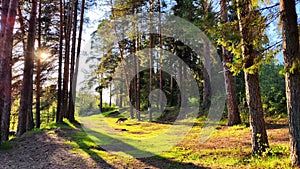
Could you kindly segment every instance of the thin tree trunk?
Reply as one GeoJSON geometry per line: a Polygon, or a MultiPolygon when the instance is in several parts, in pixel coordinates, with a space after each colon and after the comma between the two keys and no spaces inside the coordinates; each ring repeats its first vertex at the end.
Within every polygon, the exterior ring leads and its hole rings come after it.
{"type": "Polygon", "coordinates": [[[23,18],[22,13],[20,5],[18,5],[18,12],[17,12],[19,17],[18,20],[19,20],[20,28],[22,35],[23,50],[24,52],[26,49],[26,45],[25,38],[26,40],[25,36],[26,34],[25,30],[24,17],[23,18]]]}
{"type": "Polygon", "coordinates": [[[72,16],[73,10],[73,6],[71,2],[69,2],[68,6],[67,21],[66,32],[65,41],[66,47],[65,51],[65,55],[64,70],[63,79],[62,102],[61,108],[63,116],[63,117],[68,118],[69,118],[68,101],[69,97],[68,96],[69,91],[68,93],[69,87],[68,89],[69,81],[69,70],[70,64],[69,66],[70,56],[70,42],[72,23],[73,14],[72,16]]]}
{"type": "Polygon", "coordinates": [[[30,97],[28,109],[26,125],[26,131],[30,131],[34,129],[35,123],[34,125],[33,114],[33,110],[32,112],[33,104],[33,85],[31,85],[31,89],[28,90],[32,91],[30,93],[30,97]]]}
{"type": "Polygon", "coordinates": [[[38,51],[37,64],[36,81],[36,128],[40,128],[40,89],[41,71],[41,57],[42,53],[41,48],[41,8],[42,0],[40,0],[39,2],[39,6],[38,23],[38,51]]]}
{"type": "Polygon", "coordinates": [[[150,92],[151,94],[152,90],[152,80],[153,64],[153,46],[154,48],[153,39],[154,41],[153,36],[153,19],[151,15],[153,14],[154,10],[154,0],[151,0],[150,13],[151,11],[150,16],[150,46],[149,63],[150,61],[149,65],[150,69],[149,70],[149,96],[148,100],[149,104],[148,103],[149,115],[149,121],[151,122],[153,120],[152,117],[152,106],[150,102],[152,100],[150,92]]]}
{"type": "Polygon", "coordinates": [[[203,91],[204,89],[203,104],[203,115],[209,110],[211,103],[211,82],[210,78],[211,74],[210,57],[210,51],[209,42],[205,42],[204,46],[204,61],[203,74],[204,80],[203,87],[204,85],[203,91]]]}
{"type": "Polygon", "coordinates": [[[162,60],[162,56],[163,58],[162,53],[163,49],[162,48],[163,44],[162,39],[161,20],[161,2],[162,1],[158,0],[158,2],[159,8],[158,6],[159,12],[159,27],[158,25],[159,31],[159,45],[160,49],[159,58],[160,56],[159,60],[160,64],[159,77],[159,87],[161,91],[159,97],[159,109],[160,111],[158,112],[162,112],[163,110],[163,106],[162,108],[163,99],[162,101],[163,97],[162,95],[163,93],[163,85],[162,68],[163,67],[162,60]]]}
{"type": "Polygon", "coordinates": [[[110,82],[109,84],[109,107],[113,106],[112,105],[112,86],[110,82]]]}
{"type": "MultiPolygon", "coordinates": [[[[182,82],[182,62],[179,62],[178,67],[177,73],[178,75],[178,83],[177,81],[178,86],[181,86],[182,82]]],[[[181,105],[182,94],[181,91],[179,91],[177,101],[177,105],[179,109],[181,105]]]]}
{"type": "MultiPolygon", "coordinates": [[[[135,118],[133,116],[133,108],[130,103],[130,97],[131,93],[130,90],[130,86],[128,78],[128,74],[127,73],[129,72],[124,72],[125,74],[125,80],[127,91],[128,96],[129,100],[128,101],[130,108],[130,114],[131,118],[135,118]]],[[[124,55],[122,46],[120,40],[118,43],[118,46],[120,53],[121,60],[124,60],[124,55]]],[[[112,16],[114,20],[115,18],[114,19],[115,15],[113,5],[113,1],[111,0],[110,1],[112,8],[112,16]]],[[[114,26],[113,28],[116,36],[118,36],[116,27],[114,26]]],[[[121,102],[122,104],[122,100],[121,98],[121,102]]]]}
{"type": "Polygon", "coordinates": [[[173,77],[171,74],[170,79],[170,106],[171,106],[175,105],[173,104],[174,100],[173,97],[174,93],[173,88],[173,77]]]}
{"type": "MultiPolygon", "coordinates": [[[[80,54],[81,50],[81,44],[83,28],[84,19],[85,5],[85,0],[82,0],[81,9],[80,19],[79,32],[78,41],[77,50],[75,70],[74,77],[74,83],[73,81],[74,85],[73,90],[74,91],[73,96],[74,96],[73,99],[74,104],[76,101],[76,95],[77,81],[79,65],[80,54]]],[[[74,112],[75,110],[75,105],[74,107],[74,112]]]]}
{"type": "MultiPolygon", "coordinates": [[[[136,73],[137,71],[136,78],[136,117],[139,122],[141,120],[140,115],[140,62],[138,57],[136,60],[136,73]]],[[[140,37],[138,32],[137,45],[137,51],[139,51],[141,46],[140,41],[140,37]]]]}
{"type": "Polygon", "coordinates": [[[119,104],[119,108],[122,108],[123,106],[123,95],[122,97],[123,89],[123,84],[119,84],[121,85],[120,88],[120,95],[119,104]]]}
{"type": "MultiPolygon", "coordinates": [[[[225,47],[222,47],[222,52],[223,66],[225,78],[226,94],[226,102],[228,114],[228,126],[231,126],[236,125],[241,123],[241,120],[238,108],[238,102],[236,92],[236,85],[234,79],[233,74],[227,64],[228,64],[232,63],[233,59],[232,55],[229,52],[225,47]]],[[[228,19],[227,10],[227,2],[226,0],[222,0],[220,1],[221,9],[221,19],[223,23],[226,23],[228,19]]]]}
{"type": "Polygon", "coordinates": [[[291,161],[293,166],[300,166],[300,105],[300,71],[299,64],[300,60],[299,37],[297,21],[297,16],[295,6],[295,0],[280,0],[280,8],[281,18],[283,25],[282,31],[283,33],[283,50],[284,58],[286,73],[286,89],[287,103],[287,107],[289,118],[290,145],[291,151],[291,161]],[[294,68],[294,71],[290,70],[294,68]]]}
{"type": "Polygon", "coordinates": [[[17,0],[10,0],[12,1],[2,0],[2,7],[4,11],[2,11],[1,31],[0,61],[0,88],[1,92],[0,97],[0,105],[1,133],[1,137],[0,142],[8,140],[9,128],[10,121],[11,101],[12,83],[11,85],[12,77],[12,60],[13,38],[13,31],[16,17],[18,2],[17,0]],[[9,8],[8,6],[9,3],[9,8]]]}
{"type": "Polygon", "coordinates": [[[74,122],[75,120],[75,115],[74,113],[75,109],[74,105],[75,101],[74,96],[75,98],[74,83],[74,77],[75,65],[75,61],[76,49],[75,51],[76,43],[77,25],[77,16],[78,4],[78,0],[75,0],[75,2],[73,5],[75,6],[74,10],[73,31],[72,43],[71,56],[71,61],[70,78],[70,83],[69,100],[69,117],[68,117],[71,122],[74,122]]]}
{"type": "Polygon", "coordinates": [[[29,26],[28,34],[27,45],[25,53],[25,58],[24,67],[23,80],[21,92],[20,107],[20,109],[18,121],[18,130],[17,135],[20,136],[28,130],[32,129],[33,119],[32,111],[30,110],[33,110],[29,107],[32,106],[32,101],[33,83],[33,79],[34,57],[34,47],[36,31],[36,26],[37,4],[37,0],[33,0],[32,2],[32,6],[30,15],[29,26]]]}
{"type": "Polygon", "coordinates": [[[62,111],[62,97],[63,99],[62,92],[62,69],[63,51],[63,38],[64,40],[63,33],[63,4],[62,0],[60,0],[59,6],[60,14],[60,27],[59,44],[59,56],[58,75],[58,84],[57,103],[56,118],[56,122],[62,122],[63,118],[62,111]]]}
{"type": "MultiPolygon", "coordinates": [[[[5,56],[3,52],[4,48],[3,49],[4,43],[4,38],[6,26],[7,17],[9,8],[9,0],[2,0],[1,5],[2,5],[1,22],[0,42],[0,80],[0,91],[3,91],[4,87],[4,85],[3,81],[5,77],[5,76],[4,67],[5,69],[4,60],[5,56]]],[[[5,127],[2,127],[2,117],[4,113],[4,93],[1,92],[0,95],[0,145],[2,140],[3,141],[7,140],[6,137],[9,138],[5,135],[8,135],[6,131],[5,127]],[[3,132],[5,133],[2,133],[3,132]]]]}
{"type": "Polygon", "coordinates": [[[246,89],[246,97],[250,115],[250,121],[252,136],[252,154],[260,154],[266,150],[269,146],[266,130],[261,99],[259,81],[258,72],[257,68],[253,73],[249,73],[247,69],[254,65],[256,56],[256,53],[254,48],[250,41],[250,28],[249,22],[250,6],[249,1],[237,0],[239,6],[238,10],[238,14],[240,33],[242,37],[242,54],[245,61],[244,68],[245,81],[246,89]]]}
{"type": "Polygon", "coordinates": [[[103,111],[103,92],[101,88],[99,91],[99,98],[100,96],[99,101],[100,99],[99,108],[101,114],[103,111]]]}
{"type": "MultiPolygon", "coordinates": [[[[139,56],[135,55],[134,54],[136,61],[135,60],[136,68],[136,88],[135,92],[136,102],[136,117],[139,122],[141,120],[140,115],[140,65],[139,56]]],[[[135,29],[137,30],[136,43],[136,51],[140,51],[141,49],[141,41],[139,29],[138,25],[136,25],[135,29]]],[[[137,7],[136,6],[135,14],[138,14],[139,12],[139,8],[137,7]]]]}
{"type": "MultiPolygon", "coordinates": [[[[134,99],[133,103],[135,104],[136,117],[138,121],[140,120],[139,115],[139,111],[138,107],[139,101],[137,100],[138,98],[138,88],[137,90],[138,84],[138,80],[137,76],[139,72],[138,71],[138,59],[135,53],[139,50],[138,47],[138,36],[134,35],[134,37],[132,39],[132,50],[131,52],[133,56],[134,73],[133,84],[133,90],[132,94],[134,94],[135,95],[131,98],[135,98],[134,99]]],[[[132,5],[131,11],[132,9],[132,15],[135,15],[135,9],[136,7],[134,2],[132,5]]],[[[135,25],[134,21],[132,26],[134,30],[133,31],[133,32],[137,32],[138,27],[136,27],[136,23],[135,25]]]]}

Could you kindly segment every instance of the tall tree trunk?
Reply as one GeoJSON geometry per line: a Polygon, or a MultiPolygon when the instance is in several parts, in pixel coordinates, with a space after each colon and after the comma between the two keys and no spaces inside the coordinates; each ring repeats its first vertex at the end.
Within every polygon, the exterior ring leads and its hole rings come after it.
{"type": "Polygon", "coordinates": [[[75,120],[75,115],[74,113],[75,109],[74,105],[75,101],[74,96],[75,98],[74,81],[75,61],[76,49],[76,43],[77,25],[77,16],[78,4],[78,0],[75,0],[74,5],[73,3],[74,8],[73,29],[72,42],[71,57],[71,61],[70,78],[70,83],[69,100],[69,115],[68,119],[72,122],[76,121],[75,120]]]}
{"type": "Polygon", "coordinates": [[[24,18],[22,14],[21,7],[22,6],[18,5],[18,12],[17,12],[19,17],[18,20],[19,20],[20,28],[22,35],[21,39],[22,38],[23,47],[23,51],[27,50],[26,49],[26,44],[25,40],[26,40],[25,36],[26,34],[25,29],[24,18]]]}
{"type": "Polygon", "coordinates": [[[203,98],[203,115],[209,110],[211,103],[211,82],[210,78],[211,74],[211,68],[210,51],[209,42],[205,42],[203,47],[204,49],[204,58],[203,75],[204,79],[203,86],[204,93],[203,98]]]}
{"type": "Polygon", "coordinates": [[[31,99],[27,102],[29,102],[27,117],[26,126],[26,131],[30,131],[34,129],[35,123],[34,125],[33,112],[32,110],[33,106],[33,85],[31,85],[31,89],[28,90],[32,91],[30,93],[29,99],[31,99]]]}
{"type": "Polygon", "coordinates": [[[269,145],[266,131],[264,118],[262,105],[260,91],[258,70],[253,70],[253,73],[250,73],[248,69],[255,64],[256,54],[255,49],[251,43],[251,39],[252,35],[249,29],[253,28],[249,24],[251,23],[249,15],[250,13],[250,2],[245,0],[237,0],[238,6],[238,14],[240,33],[242,37],[242,54],[245,61],[244,66],[244,71],[246,90],[246,97],[250,115],[250,122],[252,135],[251,140],[252,138],[252,154],[260,154],[266,150],[269,145]]]}
{"type": "MultiPolygon", "coordinates": [[[[135,90],[136,96],[136,117],[139,122],[141,120],[140,115],[140,62],[138,57],[136,60],[136,73],[137,71],[136,78],[136,92],[135,90]]],[[[137,45],[137,51],[141,50],[140,37],[138,32],[137,45]]]]}
{"type": "Polygon", "coordinates": [[[163,49],[162,48],[163,45],[162,38],[161,21],[161,2],[162,1],[158,0],[159,19],[159,45],[160,49],[159,58],[160,65],[159,74],[159,86],[161,93],[160,91],[159,98],[159,109],[160,111],[158,112],[162,112],[163,110],[163,106],[162,108],[163,104],[162,104],[163,102],[163,94],[162,96],[163,92],[163,83],[162,66],[163,68],[162,60],[162,56],[163,58],[162,53],[163,49]]]}
{"type": "Polygon", "coordinates": [[[281,18],[283,25],[282,32],[283,30],[283,49],[284,59],[286,71],[286,89],[287,103],[287,107],[289,118],[289,130],[290,134],[291,160],[293,166],[300,166],[300,101],[299,103],[300,97],[300,70],[299,66],[300,60],[299,37],[298,29],[297,24],[297,16],[295,6],[295,0],[280,0],[280,8],[281,18]]]}
{"type": "MultiPolygon", "coordinates": [[[[128,78],[128,72],[124,72],[125,74],[125,82],[127,90],[128,98],[129,98],[128,100],[128,104],[130,107],[130,114],[131,118],[134,118],[133,113],[133,108],[130,103],[130,97],[131,93],[130,90],[130,86],[128,78]]],[[[121,60],[124,60],[124,53],[123,49],[124,50],[120,41],[118,42],[118,46],[120,54],[121,60]]],[[[111,12],[112,10],[112,18],[115,19],[115,11],[113,6],[113,2],[114,1],[110,0],[110,3],[112,7],[111,12]]],[[[117,31],[116,26],[113,27],[115,34],[115,36],[119,36],[117,31]]],[[[121,102],[122,104],[122,100],[121,98],[121,102]]]]}
{"type": "Polygon", "coordinates": [[[16,16],[18,1],[16,0],[2,0],[2,19],[1,23],[0,52],[0,88],[1,92],[0,97],[0,105],[1,133],[1,137],[0,142],[8,140],[9,128],[10,121],[11,101],[12,83],[11,85],[12,79],[12,60],[13,38],[13,32],[16,16]],[[8,6],[9,3],[9,8],[8,6]]]}
{"type": "MultiPolygon", "coordinates": [[[[139,56],[136,55],[136,54],[134,55],[136,58],[135,57],[136,61],[135,60],[136,67],[136,86],[135,90],[136,106],[135,104],[136,110],[136,117],[139,122],[141,120],[140,115],[140,63],[139,56]]],[[[139,30],[138,23],[135,28],[137,32],[136,41],[136,51],[140,51],[141,49],[141,38],[139,30]]],[[[137,7],[136,6],[135,14],[138,14],[139,12],[139,8],[137,7]]]]}
{"type": "Polygon", "coordinates": [[[109,107],[113,106],[112,105],[112,86],[110,82],[109,84],[109,107]]]}
{"type": "Polygon", "coordinates": [[[99,106],[99,110],[101,114],[103,111],[103,91],[101,86],[101,89],[99,91],[99,99],[100,101],[99,106]]]}
{"type": "MultiPolygon", "coordinates": [[[[228,64],[232,63],[233,59],[232,55],[229,52],[225,47],[222,47],[222,56],[224,72],[225,79],[226,93],[226,102],[228,113],[228,126],[231,126],[236,125],[241,123],[241,120],[238,108],[238,102],[236,92],[236,85],[234,79],[233,74],[227,64],[228,64]]],[[[226,0],[222,0],[220,1],[221,11],[221,22],[226,23],[228,19],[227,8],[227,2],[226,0]]]]}
{"type": "Polygon", "coordinates": [[[149,104],[148,103],[149,117],[149,118],[150,123],[153,119],[152,118],[152,106],[150,102],[152,100],[151,96],[150,92],[151,94],[152,88],[152,80],[153,64],[153,50],[154,46],[153,31],[153,19],[151,15],[154,13],[154,0],[151,0],[150,13],[150,45],[149,49],[150,47],[149,62],[150,62],[149,65],[150,69],[149,70],[149,96],[148,100],[149,104]]]}
{"type": "MultiPolygon", "coordinates": [[[[177,81],[178,87],[182,85],[182,62],[179,62],[178,67],[177,73],[178,79],[178,83],[177,81]]],[[[177,100],[177,104],[178,108],[180,108],[182,99],[182,94],[180,90],[179,91],[179,92],[177,96],[178,96],[177,100]]]]}
{"type": "Polygon", "coordinates": [[[121,85],[120,88],[120,94],[119,98],[120,96],[119,101],[119,108],[122,108],[123,106],[123,86],[124,88],[123,84],[119,84],[121,85]]]}
{"type": "Polygon", "coordinates": [[[42,0],[39,0],[39,5],[38,22],[38,51],[37,64],[36,81],[36,128],[40,128],[40,89],[41,71],[41,57],[42,53],[41,46],[41,16],[42,0]]]}
{"type": "MultiPolygon", "coordinates": [[[[4,61],[3,63],[5,57],[4,57],[3,53],[4,47],[3,49],[4,43],[4,38],[6,26],[7,17],[9,8],[9,0],[2,0],[1,5],[2,5],[1,22],[0,41],[0,80],[1,78],[0,85],[0,91],[3,91],[4,87],[4,84],[2,80],[5,78],[4,75],[4,67],[5,69],[4,61]]],[[[0,94],[0,145],[2,140],[4,141],[8,139],[6,139],[7,132],[3,129],[2,124],[2,116],[4,112],[4,100],[3,98],[4,96],[2,92],[0,94]],[[4,136],[6,137],[1,137],[4,136]],[[5,133],[2,133],[3,132],[5,133]]]]}
{"type": "MultiPolygon", "coordinates": [[[[74,104],[76,102],[75,98],[76,100],[76,95],[77,81],[79,65],[80,54],[81,50],[81,44],[83,28],[84,19],[85,5],[85,0],[82,0],[81,9],[80,19],[79,32],[78,40],[77,51],[76,60],[75,64],[76,63],[74,76],[74,80],[73,84],[74,82],[73,92],[74,90],[73,97],[74,95],[73,100],[74,104]]],[[[74,110],[75,112],[75,107],[74,110]]]]}
{"type": "Polygon", "coordinates": [[[56,118],[56,122],[62,122],[63,118],[62,111],[62,97],[63,99],[62,92],[62,69],[63,51],[63,38],[64,40],[63,33],[63,4],[62,0],[60,0],[59,6],[60,14],[60,25],[59,42],[59,57],[58,74],[58,84],[57,103],[56,118]]]}
{"type": "Polygon", "coordinates": [[[68,93],[69,87],[68,89],[69,81],[69,70],[70,64],[69,66],[70,60],[70,42],[72,26],[72,22],[73,14],[72,16],[73,11],[73,7],[72,2],[69,2],[68,6],[67,17],[66,31],[65,40],[65,55],[64,70],[63,79],[62,102],[61,108],[63,116],[63,117],[67,118],[69,117],[68,102],[69,96],[68,98],[69,91],[68,93]]]}
{"type": "Polygon", "coordinates": [[[21,91],[20,108],[19,116],[18,121],[18,130],[17,135],[20,136],[28,129],[29,130],[32,128],[33,118],[32,112],[30,106],[32,106],[32,99],[33,83],[33,79],[34,57],[34,47],[36,31],[36,26],[37,4],[37,0],[33,0],[32,2],[32,6],[30,15],[29,26],[27,44],[25,55],[24,69],[22,87],[21,91]]]}
{"type": "Polygon", "coordinates": [[[173,92],[174,94],[173,87],[173,77],[171,74],[170,79],[170,106],[171,106],[175,105],[172,103],[174,102],[173,95],[174,95],[173,92]]]}

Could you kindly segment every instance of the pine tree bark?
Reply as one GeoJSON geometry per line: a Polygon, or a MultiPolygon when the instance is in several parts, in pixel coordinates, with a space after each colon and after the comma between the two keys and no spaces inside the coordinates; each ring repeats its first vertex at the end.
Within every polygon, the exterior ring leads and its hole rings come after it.
{"type": "Polygon", "coordinates": [[[158,5],[159,15],[159,28],[158,26],[159,32],[159,39],[160,55],[159,53],[160,60],[159,58],[160,62],[159,79],[159,87],[161,91],[159,97],[159,109],[160,111],[158,112],[162,112],[163,110],[163,100],[164,102],[163,97],[163,78],[162,71],[163,67],[162,60],[163,55],[162,53],[163,49],[162,46],[163,48],[162,33],[162,29],[161,25],[162,27],[161,16],[161,2],[162,1],[158,0],[158,3],[159,7],[158,5]]]}
{"type": "Polygon", "coordinates": [[[174,101],[173,96],[174,94],[173,85],[174,87],[173,82],[173,77],[171,74],[170,79],[170,106],[174,106],[174,101]]]}
{"type": "Polygon", "coordinates": [[[281,18],[283,26],[282,30],[283,34],[283,48],[284,60],[286,72],[286,87],[287,107],[289,118],[290,145],[291,151],[291,161],[293,166],[300,166],[300,101],[299,103],[300,97],[300,70],[299,66],[300,60],[299,34],[297,24],[297,17],[295,5],[295,0],[280,0],[280,10],[281,18]]]}
{"type": "MultiPolygon", "coordinates": [[[[228,114],[228,126],[231,126],[236,125],[241,123],[241,120],[238,108],[238,102],[236,92],[236,85],[235,83],[233,74],[227,64],[231,64],[233,61],[233,57],[225,47],[222,47],[222,55],[224,74],[225,78],[226,94],[226,102],[228,114]]],[[[227,8],[227,2],[226,0],[222,0],[220,1],[221,11],[221,22],[226,23],[228,19],[227,8]]]]}
{"type": "Polygon", "coordinates": [[[102,89],[100,89],[99,94],[100,99],[99,108],[101,114],[103,111],[103,98],[102,89]]]}
{"type": "Polygon", "coordinates": [[[113,106],[112,105],[112,86],[110,82],[109,84],[109,107],[113,106]]]}
{"type": "Polygon", "coordinates": [[[123,86],[124,88],[123,84],[120,84],[120,89],[119,94],[120,92],[119,101],[119,108],[122,108],[123,106],[123,86]]]}
{"type": "Polygon", "coordinates": [[[29,26],[27,44],[25,55],[24,69],[22,86],[21,93],[20,106],[20,110],[18,119],[18,123],[17,136],[20,136],[28,130],[32,129],[33,119],[32,111],[32,105],[33,79],[34,57],[34,47],[36,31],[36,26],[37,4],[37,0],[33,0],[32,2],[32,6],[30,15],[29,26]]]}
{"type": "MultiPolygon", "coordinates": [[[[0,85],[0,91],[3,91],[4,85],[3,80],[5,73],[4,75],[3,69],[4,71],[4,65],[5,67],[3,60],[4,59],[3,50],[2,46],[4,46],[4,39],[6,24],[9,7],[9,0],[2,0],[1,5],[2,5],[1,22],[0,40],[0,80],[1,78],[0,85]],[[2,71],[3,73],[1,73],[2,71]]],[[[3,136],[7,134],[5,134],[6,132],[4,131],[6,130],[2,129],[2,116],[4,111],[3,108],[4,104],[3,93],[0,93],[0,143],[1,145],[2,137],[3,136]],[[4,132],[5,132],[5,133],[1,133],[4,132]]],[[[4,141],[7,139],[3,139],[4,141]]]]}
{"type": "Polygon", "coordinates": [[[18,2],[17,0],[2,0],[2,14],[0,40],[0,88],[1,92],[0,97],[0,112],[1,128],[0,126],[1,134],[0,132],[1,137],[0,142],[8,140],[9,129],[10,119],[11,103],[12,83],[12,60],[13,38],[13,31],[16,17],[18,2]]]}
{"type": "MultiPolygon", "coordinates": [[[[178,77],[178,81],[177,83],[180,87],[182,83],[182,62],[179,62],[178,66],[177,75],[178,77]]],[[[182,94],[180,90],[179,90],[178,94],[177,103],[178,108],[180,108],[182,99],[182,94]]]]}
{"type": "Polygon", "coordinates": [[[73,11],[73,7],[72,2],[69,2],[68,6],[67,17],[66,31],[65,38],[65,54],[63,80],[62,99],[61,112],[65,118],[69,118],[68,100],[69,100],[68,93],[69,95],[69,86],[68,88],[69,83],[70,65],[70,43],[72,26],[72,22],[73,14],[72,16],[73,11]]]}
{"type": "Polygon", "coordinates": [[[75,108],[74,103],[75,105],[75,99],[73,98],[77,97],[74,95],[76,94],[75,91],[76,90],[74,87],[75,83],[74,82],[75,62],[76,48],[76,44],[77,26],[77,16],[78,4],[78,0],[75,0],[74,5],[73,23],[72,40],[71,56],[71,60],[70,77],[70,83],[69,100],[69,114],[68,119],[72,122],[76,121],[75,120],[75,108]]]}
{"type": "MultiPolygon", "coordinates": [[[[81,50],[81,44],[83,28],[84,19],[85,5],[85,0],[82,0],[81,9],[80,20],[79,29],[78,42],[76,56],[75,69],[74,76],[74,80],[73,84],[74,82],[73,89],[74,93],[72,94],[74,95],[73,100],[74,104],[76,101],[76,95],[77,81],[79,65],[80,54],[81,50]]],[[[74,110],[75,112],[75,107],[74,110]]]]}
{"type": "Polygon", "coordinates": [[[26,131],[30,131],[34,129],[35,123],[34,125],[33,112],[32,110],[33,106],[33,84],[29,90],[31,90],[29,98],[30,98],[29,103],[27,114],[26,129],[26,131]]]}
{"type": "MultiPolygon", "coordinates": [[[[128,105],[130,105],[130,115],[132,119],[133,117],[134,119],[133,108],[130,103],[130,97],[131,93],[130,90],[130,86],[128,78],[128,74],[127,73],[129,72],[124,72],[125,74],[125,80],[126,88],[128,96],[128,105]]],[[[122,42],[119,41],[118,44],[118,46],[120,54],[121,60],[124,60],[124,50],[123,52],[124,48],[122,46],[122,42]]],[[[110,0],[110,3],[112,7],[111,9],[112,13],[112,18],[115,19],[116,19],[115,16],[116,18],[115,14],[115,10],[113,6],[113,2],[114,1],[110,0]]],[[[118,32],[116,26],[113,27],[115,34],[115,36],[119,37],[118,32]]],[[[121,103],[122,103],[122,98],[120,99],[121,103]]],[[[122,37],[121,39],[123,39],[122,37]]]]}
{"type": "Polygon", "coordinates": [[[153,64],[153,50],[154,46],[153,25],[153,19],[151,15],[154,13],[154,2],[155,4],[154,0],[150,0],[150,44],[149,63],[150,61],[149,66],[149,96],[148,101],[149,119],[150,123],[153,119],[152,114],[152,107],[150,101],[151,100],[152,100],[150,92],[151,94],[152,90],[152,84],[153,64]]]}
{"type": "Polygon", "coordinates": [[[41,57],[42,53],[41,48],[41,16],[42,0],[39,0],[39,4],[38,21],[38,55],[37,60],[36,77],[36,128],[40,128],[40,89],[41,71],[41,57]]]}
{"type": "MultiPolygon", "coordinates": [[[[140,61],[138,57],[136,60],[136,73],[137,71],[136,78],[136,93],[135,91],[136,95],[136,117],[139,122],[141,120],[140,115],[140,61]]],[[[137,41],[137,51],[141,50],[140,37],[140,36],[138,36],[137,41]]],[[[139,33],[137,34],[139,35],[139,33]]]]}
{"type": "Polygon", "coordinates": [[[210,51],[209,42],[205,42],[204,47],[203,45],[204,51],[204,58],[203,75],[204,80],[203,85],[204,94],[203,99],[203,111],[202,115],[206,114],[207,110],[208,112],[211,104],[211,94],[212,96],[211,89],[211,82],[210,78],[211,74],[210,51]]]}
{"type": "Polygon", "coordinates": [[[246,97],[250,115],[250,122],[252,137],[251,136],[252,142],[252,154],[260,154],[266,150],[269,146],[266,130],[261,99],[260,91],[258,70],[255,69],[250,73],[248,69],[255,64],[256,54],[254,47],[251,43],[251,39],[252,35],[250,29],[254,27],[249,26],[251,22],[250,19],[250,2],[246,0],[237,0],[238,6],[238,15],[240,32],[242,39],[242,53],[244,60],[244,71],[246,91],[246,97]]]}
{"type": "Polygon", "coordinates": [[[63,33],[63,13],[63,4],[62,0],[60,0],[59,4],[60,16],[60,27],[59,44],[59,53],[58,74],[58,84],[57,103],[56,118],[56,122],[61,122],[63,121],[62,108],[62,97],[63,99],[62,92],[62,69],[63,51],[63,38],[64,40],[63,33]]]}

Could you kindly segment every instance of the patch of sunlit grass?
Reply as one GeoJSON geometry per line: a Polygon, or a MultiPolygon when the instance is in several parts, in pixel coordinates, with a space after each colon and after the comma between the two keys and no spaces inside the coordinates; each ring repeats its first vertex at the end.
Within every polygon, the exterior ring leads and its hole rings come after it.
{"type": "Polygon", "coordinates": [[[238,125],[229,127],[225,126],[223,129],[222,126],[217,127],[217,130],[214,131],[211,136],[212,138],[217,137],[219,138],[224,137],[237,137],[247,134],[245,133],[250,133],[250,128],[243,125],[238,125]]]}
{"type": "MultiPolygon", "coordinates": [[[[217,145],[213,148],[196,149],[192,146],[200,146],[206,144],[197,142],[199,138],[205,118],[197,120],[194,126],[181,143],[169,150],[165,151],[157,157],[178,162],[200,164],[203,166],[215,168],[290,168],[289,151],[289,146],[285,144],[272,144],[271,148],[262,156],[251,156],[251,146],[240,146],[235,148],[217,145]]],[[[170,128],[171,124],[164,124],[145,122],[138,122],[130,119],[123,123],[117,124],[115,123],[118,118],[108,117],[99,117],[99,115],[88,116],[80,119],[85,123],[92,124],[89,128],[82,129],[72,134],[73,141],[66,143],[74,147],[73,152],[83,153],[94,158],[100,158],[111,164],[123,163],[124,164],[133,162],[136,159],[129,157],[120,156],[121,152],[116,152],[117,154],[96,149],[98,145],[110,145],[112,141],[121,140],[120,138],[125,136],[129,138],[130,142],[127,142],[123,140],[125,144],[133,147],[137,150],[150,151],[156,148],[147,142],[141,150],[137,143],[145,136],[150,137],[170,128]],[[104,122],[108,124],[110,127],[118,133],[116,136],[107,135],[103,128],[96,125],[104,122]],[[123,131],[120,129],[126,129],[123,131]]],[[[241,138],[250,133],[250,128],[243,125],[233,126],[234,127],[219,126],[210,137],[215,141],[222,140],[225,145],[227,138],[231,139],[227,141],[234,141],[239,142],[241,138]]],[[[163,142],[161,138],[157,138],[156,142],[163,142]]],[[[70,125],[68,121],[63,125],[70,125]]],[[[77,127],[75,126],[70,126],[70,128],[77,127]]]]}

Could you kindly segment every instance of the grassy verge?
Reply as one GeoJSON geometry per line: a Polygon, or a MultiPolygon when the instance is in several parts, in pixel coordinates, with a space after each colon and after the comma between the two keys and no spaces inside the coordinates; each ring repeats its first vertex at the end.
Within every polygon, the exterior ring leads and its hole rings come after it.
{"type": "MultiPolygon", "coordinates": [[[[290,168],[289,151],[288,142],[278,143],[276,141],[282,139],[272,135],[272,138],[275,142],[270,143],[270,147],[267,153],[262,156],[251,156],[250,128],[242,125],[232,127],[220,126],[205,143],[200,143],[198,139],[204,119],[200,119],[197,123],[183,140],[176,146],[170,150],[158,155],[154,155],[153,159],[162,159],[166,161],[178,164],[187,164],[192,163],[196,166],[201,166],[217,168],[290,168]]],[[[118,125],[114,124],[117,118],[111,117],[105,117],[105,122],[113,128],[117,129],[120,128],[126,129],[124,135],[128,137],[135,137],[148,136],[159,133],[167,129],[172,125],[169,124],[164,124],[145,122],[137,122],[133,120],[129,120],[124,124],[118,125]],[[149,133],[145,132],[147,131],[152,131],[149,133]]],[[[82,151],[86,152],[90,151],[95,155],[111,162],[120,162],[125,160],[125,164],[135,161],[130,158],[123,158],[117,155],[111,156],[111,154],[107,152],[99,150],[99,145],[95,144],[94,139],[90,139],[90,135],[82,133],[86,131],[81,129],[78,133],[73,136],[76,143],[80,143],[78,147],[82,151]],[[83,141],[85,146],[80,145],[83,141]],[[91,150],[92,146],[96,149],[91,150]]],[[[99,115],[94,115],[86,118],[88,118],[98,121],[99,115]]],[[[287,128],[276,129],[276,133],[279,132],[287,130],[287,128]]],[[[93,128],[95,130],[100,133],[104,130],[93,128]]],[[[272,134],[273,130],[267,130],[272,134]]],[[[92,154],[90,152],[86,154],[92,154]]]]}
{"type": "MultiPolygon", "coordinates": [[[[288,128],[284,125],[287,121],[284,119],[280,120],[276,119],[276,124],[270,118],[268,122],[279,126],[268,129],[268,133],[271,146],[263,156],[251,156],[251,145],[250,128],[245,125],[233,126],[235,127],[219,126],[217,129],[206,142],[199,142],[199,136],[205,119],[199,119],[183,140],[179,142],[176,146],[160,154],[155,154],[151,157],[137,159],[130,156],[121,156],[122,152],[114,153],[106,151],[100,146],[105,142],[114,141],[118,142],[118,137],[112,138],[106,135],[103,129],[92,126],[104,122],[123,136],[130,138],[152,137],[161,133],[169,129],[173,125],[145,122],[137,122],[133,120],[129,120],[124,123],[118,124],[115,123],[119,116],[111,117],[107,112],[104,116],[97,115],[87,116],[80,119],[83,124],[89,123],[91,129],[95,134],[90,134],[88,129],[78,124],[73,124],[66,120],[62,123],[53,123],[42,126],[42,130],[35,130],[26,134],[28,137],[32,134],[37,134],[42,131],[51,134],[55,133],[66,139],[65,144],[70,145],[72,149],[71,153],[80,154],[85,157],[93,159],[95,165],[100,164],[105,168],[145,168],[149,167],[164,168],[201,168],[205,167],[214,168],[290,168],[288,134],[288,128]]],[[[0,150],[5,150],[10,149],[14,146],[14,141],[5,142],[0,145],[0,150]]],[[[133,148],[138,148],[133,144],[129,144],[133,148]]]]}

